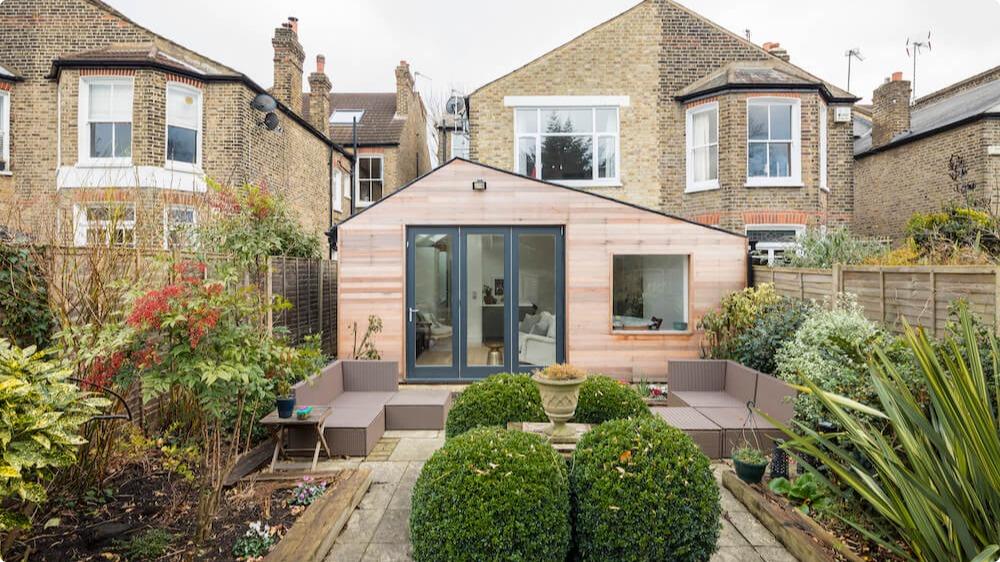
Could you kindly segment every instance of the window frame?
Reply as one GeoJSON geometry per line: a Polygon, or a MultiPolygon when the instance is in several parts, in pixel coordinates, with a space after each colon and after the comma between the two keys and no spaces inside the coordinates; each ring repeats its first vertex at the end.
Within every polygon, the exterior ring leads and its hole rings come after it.
{"type": "Polygon", "coordinates": [[[536,161],[534,178],[570,187],[621,187],[621,106],[604,104],[582,105],[535,105],[513,106],[513,161],[515,173],[525,175],[519,169],[519,140],[529,138],[534,138],[536,161]],[[540,176],[543,166],[541,153],[543,137],[558,137],[586,136],[590,134],[592,146],[592,180],[571,180],[545,179],[540,176]],[[592,118],[592,129],[590,133],[542,133],[541,111],[578,111],[582,109],[590,109],[592,118]],[[599,178],[599,165],[598,161],[599,141],[600,137],[613,137],[615,144],[615,176],[608,178],[599,178]],[[616,126],[614,132],[597,132],[596,111],[606,109],[615,111],[616,126]],[[518,113],[523,111],[535,111],[536,133],[518,133],[518,113]]]}
{"type": "MultiPolygon", "coordinates": [[[[164,207],[163,212],[163,221],[164,235],[163,246],[165,250],[172,250],[170,243],[171,224],[169,220],[170,211],[179,209],[191,211],[193,220],[190,224],[194,227],[197,227],[198,221],[198,213],[197,208],[192,205],[178,204],[169,204],[164,207]]],[[[190,249],[190,247],[176,248],[180,250],[190,249]]],[[[194,243],[194,238],[189,242],[194,243]]]]}
{"type": "MultiPolygon", "coordinates": [[[[744,139],[746,144],[745,165],[746,187],[803,187],[802,179],[801,152],[801,99],[796,97],[766,96],[748,98],[746,104],[746,122],[744,139]],[[750,141],[750,111],[751,107],[762,105],[766,106],[781,105],[791,105],[791,131],[789,163],[791,176],[750,176],[750,147],[752,143],[762,143],[785,142],[771,139],[769,130],[769,139],[765,141],[760,140],[750,141]]],[[[766,169],[770,169],[770,158],[766,169]]]]}
{"type": "Polygon", "coordinates": [[[686,171],[687,177],[685,193],[691,193],[719,189],[720,185],[719,177],[721,170],[719,164],[721,157],[720,149],[721,139],[719,134],[720,126],[719,103],[714,101],[689,108],[686,112],[686,127],[685,131],[686,141],[686,171]],[[699,181],[694,181],[694,152],[695,148],[712,147],[712,143],[701,146],[694,146],[693,129],[695,116],[713,110],[716,114],[716,141],[713,145],[717,147],[716,156],[716,169],[717,175],[715,179],[699,181]]]}
{"type": "Polygon", "coordinates": [[[164,154],[166,168],[179,171],[201,172],[202,168],[203,148],[203,132],[204,104],[203,91],[199,88],[180,82],[168,81],[165,89],[166,101],[165,105],[164,154]],[[194,163],[170,160],[169,147],[170,108],[169,99],[171,90],[178,90],[195,97],[197,105],[196,158],[194,163]]]}
{"type": "Polygon", "coordinates": [[[0,90],[0,122],[0,160],[4,165],[0,170],[0,175],[10,175],[10,143],[11,139],[10,130],[11,96],[11,92],[6,90],[0,90]]]}
{"type": "Polygon", "coordinates": [[[367,207],[378,201],[365,200],[361,198],[360,185],[362,180],[360,177],[360,160],[365,159],[378,159],[380,162],[380,175],[379,180],[382,185],[382,196],[379,200],[387,195],[385,191],[385,161],[384,154],[364,153],[359,153],[357,157],[356,167],[354,192],[356,197],[356,206],[361,207],[367,207]]]}
{"type": "MultiPolygon", "coordinates": [[[[744,226],[744,233],[749,239],[749,232],[757,230],[786,230],[795,232],[796,241],[806,232],[806,225],[800,224],[748,224],[744,226]]],[[[774,246],[762,249],[768,252],[768,265],[774,266],[775,261],[775,251],[786,251],[791,248],[794,248],[797,242],[769,242],[764,244],[774,246]]],[[[760,251],[759,247],[754,250],[760,251]]]]}
{"type": "Polygon", "coordinates": [[[130,155],[134,147],[135,93],[134,80],[133,76],[82,76],[79,83],[78,98],[78,165],[90,167],[123,167],[132,165],[132,156],[124,157],[90,157],[90,122],[89,115],[91,86],[97,84],[120,85],[128,85],[132,90],[132,105],[130,109],[130,117],[128,122],[131,128],[130,155]]]}
{"type": "Polygon", "coordinates": [[[455,142],[456,138],[460,137],[465,139],[466,142],[463,159],[469,159],[470,144],[470,135],[463,131],[456,131],[452,130],[450,135],[449,150],[449,159],[456,157],[455,150],[455,142]]]}
{"type": "Polygon", "coordinates": [[[819,103],[819,126],[818,130],[819,140],[819,188],[824,191],[829,192],[828,163],[828,149],[829,145],[828,138],[828,122],[829,116],[827,104],[821,100],[819,103]]]}
{"type": "Polygon", "coordinates": [[[110,228],[104,228],[105,234],[104,244],[108,246],[130,248],[137,248],[136,207],[134,203],[119,204],[115,202],[94,202],[74,205],[74,214],[76,218],[74,237],[74,244],[78,247],[89,247],[89,232],[92,226],[101,225],[110,226],[113,220],[90,221],[87,216],[87,211],[92,208],[105,207],[110,211],[119,207],[125,210],[132,209],[132,220],[122,219],[116,224],[116,231],[132,231],[132,242],[128,244],[112,244],[110,228]]]}
{"type": "Polygon", "coordinates": [[[331,191],[333,202],[333,213],[343,213],[343,200],[344,196],[343,181],[343,173],[335,163],[331,180],[331,191]]]}
{"type": "Polygon", "coordinates": [[[611,253],[609,257],[609,294],[608,323],[609,333],[613,335],[642,336],[687,336],[696,332],[692,323],[694,298],[692,277],[694,269],[693,265],[694,255],[690,252],[665,253],[661,251],[632,251],[611,253]],[[614,305],[615,297],[614,274],[614,264],[615,258],[620,256],[683,257],[685,266],[683,277],[684,284],[683,291],[684,300],[683,307],[685,314],[686,330],[635,330],[615,329],[614,324],[614,305]]]}
{"type": "Polygon", "coordinates": [[[351,114],[352,116],[357,113],[357,123],[360,124],[366,110],[362,109],[333,109],[329,118],[329,124],[337,126],[352,126],[354,123],[353,116],[350,121],[345,122],[341,121],[335,121],[334,118],[338,113],[351,114]]]}

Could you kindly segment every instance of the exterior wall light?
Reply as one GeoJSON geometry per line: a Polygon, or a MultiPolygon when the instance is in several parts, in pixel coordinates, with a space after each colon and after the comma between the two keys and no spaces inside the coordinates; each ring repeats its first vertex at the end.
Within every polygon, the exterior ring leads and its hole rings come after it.
{"type": "Polygon", "coordinates": [[[487,188],[487,183],[484,179],[480,178],[472,181],[472,187],[474,191],[485,191],[487,188]]]}

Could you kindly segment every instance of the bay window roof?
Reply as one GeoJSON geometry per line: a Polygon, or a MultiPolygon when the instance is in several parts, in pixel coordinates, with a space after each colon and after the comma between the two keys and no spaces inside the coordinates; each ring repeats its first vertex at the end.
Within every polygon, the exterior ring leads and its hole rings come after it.
{"type": "Polygon", "coordinates": [[[860,99],[846,91],[811,75],[787,62],[776,60],[740,61],[727,64],[680,90],[675,96],[678,101],[685,102],[725,91],[740,90],[790,91],[799,90],[816,90],[829,102],[854,103],[860,99]]]}

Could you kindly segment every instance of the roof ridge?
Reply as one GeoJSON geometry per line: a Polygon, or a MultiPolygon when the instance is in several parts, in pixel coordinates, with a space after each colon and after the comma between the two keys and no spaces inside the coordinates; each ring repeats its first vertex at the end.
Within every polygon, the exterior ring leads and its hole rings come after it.
{"type": "MultiPolygon", "coordinates": [[[[938,105],[952,101],[957,98],[963,96],[967,96],[988,87],[997,87],[995,84],[1000,81],[1000,77],[998,79],[982,83],[954,93],[950,95],[940,97],[940,99],[930,99],[921,104],[917,102],[911,105],[911,112],[914,113],[932,109],[938,105]]],[[[982,76],[994,71],[1000,70],[1000,65],[990,71],[985,72],[938,91],[943,92],[949,88],[982,76]]]]}
{"type": "MultiPolygon", "coordinates": [[[[1000,65],[998,65],[933,91],[918,98],[913,102],[912,106],[915,107],[925,104],[929,105],[942,100],[933,100],[933,98],[938,97],[945,99],[950,96],[945,95],[948,91],[973,81],[987,76],[994,73],[998,74],[998,79],[1000,79],[1000,65]]],[[[969,89],[975,89],[990,82],[987,82],[979,86],[975,86],[969,89]]],[[[963,92],[957,92],[952,95],[956,95],[963,92]]]]}

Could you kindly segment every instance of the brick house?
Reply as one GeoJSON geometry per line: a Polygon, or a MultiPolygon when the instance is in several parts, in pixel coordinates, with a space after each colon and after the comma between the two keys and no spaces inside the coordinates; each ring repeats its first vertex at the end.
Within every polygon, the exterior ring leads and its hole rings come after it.
{"type": "Polygon", "coordinates": [[[911,82],[902,79],[902,72],[895,73],[874,91],[870,124],[863,129],[855,142],[855,229],[863,234],[902,238],[907,222],[914,212],[934,212],[949,204],[969,202],[977,206],[997,211],[1000,204],[1000,66],[992,69],[910,102],[911,82]]]}
{"type": "MultiPolygon", "coordinates": [[[[277,28],[273,39],[277,128],[270,130],[263,125],[265,114],[250,107],[252,99],[267,91],[247,76],[150,31],[100,0],[4,0],[0,7],[0,135],[3,156],[0,171],[0,224],[33,234],[38,239],[83,245],[98,240],[163,248],[179,241],[179,227],[206,219],[207,178],[224,184],[257,183],[284,194],[306,230],[319,236],[335,222],[345,217],[347,207],[337,193],[337,179],[347,186],[351,168],[351,155],[303,117],[301,90],[303,53],[294,18],[277,28]]],[[[323,85],[322,69],[310,78],[310,85],[323,85]]]]}
{"type": "MultiPolygon", "coordinates": [[[[329,104],[325,109],[327,129],[332,140],[352,152],[354,139],[353,124],[357,118],[358,158],[355,181],[355,208],[363,208],[377,201],[415,178],[424,174],[432,168],[428,146],[427,112],[419,94],[414,88],[414,78],[406,61],[401,61],[395,70],[396,91],[381,93],[333,93],[328,96],[329,104]]],[[[320,127],[320,112],[312,113],[307,109],[308,118],[320,127]]]]}
{"type": "Polygon", "coordinates": [[[759,47],[670,0],[647,0],[473,92],[468,99],[472,160],[595,192],[749,235],[752,244],[760,250],[781,251],[808,225],[847,225],[852,217],[853,194],[851,109],[857,98],[789,63],[787,54],[777,43],[759,47]]]}

